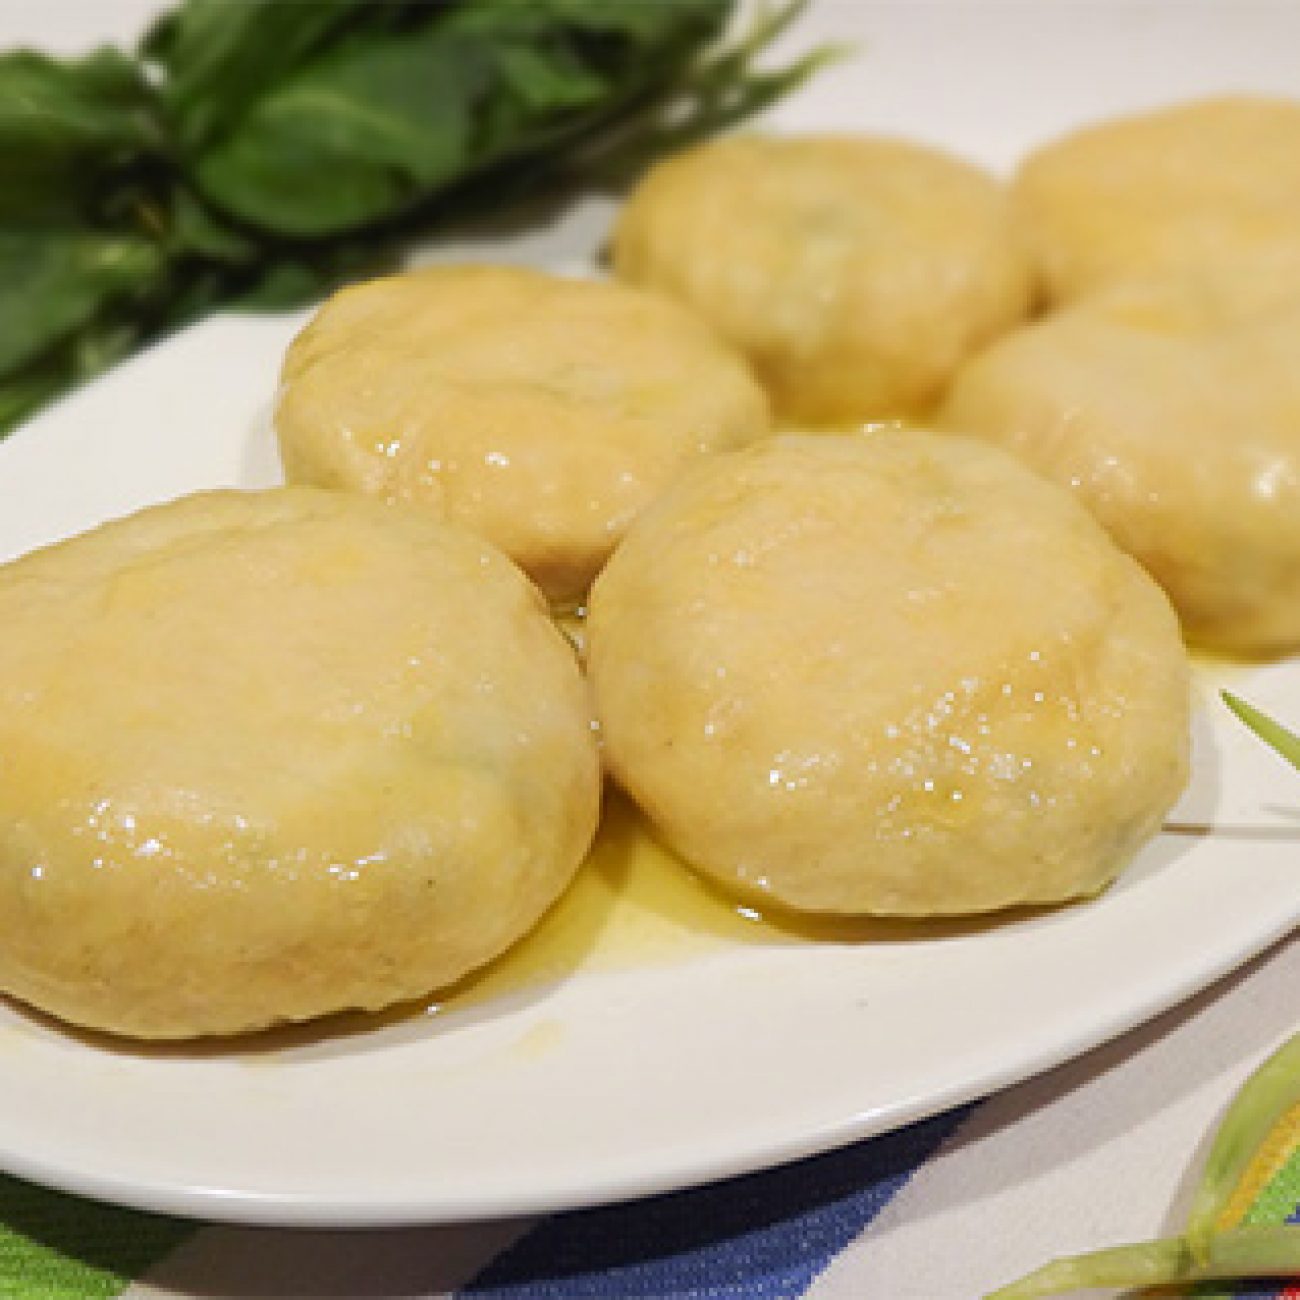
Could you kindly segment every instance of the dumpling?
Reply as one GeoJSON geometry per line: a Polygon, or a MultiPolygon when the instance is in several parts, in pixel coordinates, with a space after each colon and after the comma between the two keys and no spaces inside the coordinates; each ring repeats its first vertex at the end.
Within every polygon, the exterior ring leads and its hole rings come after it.
{"type": "Polygon", "coordinates": [[[967,913],[1068,899],[1100,890],[1159,827],[1188,772],[1188,672],[1175,618],[1161,591],[1065,493],[977,441],[915,432],[842,438],[783,436],[698,466],[639,520],[593,589],[588,626],[589,664],[609,767],[669,843],[700,871],[754,900],[812,912],[924,916],[967,913]]]}
{"type": "Polygon", "coordinates": [[[751,135],[727,138],[698,147],[655,166],[631,196],[617,223],[613,244],[614,269],[625,281],[660,290],[698,311],[749,358],[786,420],[826,426],[844,426],[923,413],[967,354],[1026,316],[1031,301],[1031,276],[1003,188],[973,166],[939,151],[899,141],[864,137],[771,138],[751,135]]]}
{"type": "Polygon", "coordinates": [[[634,516],[691,460],[707,452],[741,446],[769,429],[768,402],[744,363],[704,324],[674,304],[618,284],[567,279],[521,268],[468,265],[435,267],[357,285],[335,295],[294,342],[285,359],[276,422],[286,475],[291,482],[362,491],[389,500],[416,502],[480,533],[511,556],[557,603],[580,599],[634,516]]]}
{"type": "Polygon", "coordinates": [[[938,418],[945,427],[996,442],[1043,475],[1068,488],[1162,584],[1179,612],[1190,641],[1259,656],[1300,648],[1300,333],[1300,281],[1264,260],[1119,284],[997,343],[961,371],[938,418]]]}
{"type": "Polygon", "coordinates": [[[1051,299],[1060,302],[1133,276],[1195,270],[1229,259],[1262,255],[1290,260],[1294,279],[1300,262],[1300,101],[1239,96],[1197,101],[1105,122],[1079,131],[1034,153],[1023,166],[1013,188],[1017,208],[1051,299]]]}
{"type": "Polygon", "coordinates": [[[201,494],[140,513],[0,567],[0,990],[76,1024],[149,1039],[225,1034],[352,1008],[376,1009],[447,984],[495,956],[526,932],[572,878],[595,830],[601,780],[585,684],[535,589],[503,555],[458,527],[361,497],[303,489],[201,494]]]}

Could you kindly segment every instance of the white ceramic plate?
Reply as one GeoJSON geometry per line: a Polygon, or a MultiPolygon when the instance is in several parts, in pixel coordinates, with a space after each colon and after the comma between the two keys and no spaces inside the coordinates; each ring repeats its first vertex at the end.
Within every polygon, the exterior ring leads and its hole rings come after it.
{"type": "MultiPolygon", "coordinates": [[[[715,947],[623,970],[593,971],[457,1013],[239,1054],[112,1051],[0,1006],[0,1166],[22,1176],[106,1199],[215,1219],[282,1224],[390,1224],[516,1214],[626,1197],[740,1172],[882,1131],[1021,1078],[1104,1040],[1204,986],[1300,922],[1300,781],[1214,707],[1199,720],[1195,782],[1174,820],[1218,830],[1163,835],[1110,894],[1097,902],[980,931],[853,945],[782,942],[715,947]]],[[[1292,6],[1236,4],[867,5],[845,0],[816,8],[804,34],[859,37],[865,53],[783,111],[787,125],[881,128],[942,142],[998,166],[1073,121],[1203,91],[1241,87],[1299,91],[1300,13],[1292,6]]],[[[291,321],[222,319],[193,330],[123,367],[0,444],[0,558],[187,489],[276,481],[276,463],[264,416],[291,321]]],[[[590,253],[604,215],[593,209],[506,252],[536,260],[590,253]]],[[[1234,684],[1265,706],[1300,718],[1300,675],[1288,664],[1236,676],[1234,684]]],[[[113,7],[43,6],[63,23],[70,10],[102,26],[113,7]]],[[[40,37],[39,10],[19,5],[3,21],[40,37]]],[[[118,12],[124,25],[142,11],[134,0],[118,12]]]]}

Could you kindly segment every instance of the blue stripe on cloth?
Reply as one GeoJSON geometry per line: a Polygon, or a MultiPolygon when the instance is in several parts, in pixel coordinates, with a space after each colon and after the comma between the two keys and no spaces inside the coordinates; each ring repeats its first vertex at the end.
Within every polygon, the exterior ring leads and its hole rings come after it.
{"type": "Polygon", "coordinates": [[[844,1149],[763,1173],[633,1203],[559,1215],[545,1221],[487,1266],[459,1295],[474,1300],[760,1300],[786,1300],[803,1295],[812,1282],[897,1193],[915,1171],[971,1112],[968,1106],[844,1149]]]}

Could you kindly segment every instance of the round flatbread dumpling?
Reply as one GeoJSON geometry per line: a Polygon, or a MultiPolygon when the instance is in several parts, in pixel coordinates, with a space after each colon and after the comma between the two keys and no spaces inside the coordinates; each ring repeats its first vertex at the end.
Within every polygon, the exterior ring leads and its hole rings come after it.
{"type": "Polygon", "coordinates": [[[845,438],[783,436],[699,466],[641,518],[593,588],[588,625],[589,666],[610,769],[685,861],[746,897],[824,913],[937,916],[1061,901],[1100,890],[1155,831],[1185,783],[1188,769],[1188,673],[1175,619],[1164,595],[1065,492],[1035,477],[1006,455],[975,441],[916,432],[845,438]]]}
{"type": "Polygon", "coordinates": [[[1300,265],[1300,101],[1241,96],[1198,101],[1093,125],[1039,150],[1022,167],[1012,191],[1049,296],[1059,303],[1130,277],[1198,269],[1228,259],[1261,254],[1290,260],[1293,276],[1300,265]]]}
{"type": "Polygon", "coordinates": [[[295,341],[285,358],[276,421],[284,467],[290,482],[357,490],[387,499],[423,503],[482,534],[506,552],[558,603],[580,599],[635,515],[691,460],[704,453],[744,445],[769,429],[767,400],[744,363],[704,324],[674,304],[617,284],[561,278],[521,268],[444,265],[374,281],[336,293],[295,341]]]}
{"type": "Polygon", "coordinates": [[[1003,188],[971,165],[935,150],[899,141],[861,137],[774,138],[740,135],[707,144],[657,164],[637,188],[620,216],[614,236],[614,265],[622,279],[670,294],[704,316],[748,356],[785,418],[826,427],[917,415],[936,399],[950,375],[968,354],[1027,315],[1032,282],[1003,188]]]}
{"type": "Polygon", "coordinates": [[[0,568],[0,990],[79,1025],[152,1039],[225,1034],[352,1008],[373,1009],[428,993],[490,960],[525,933],[574,875],[595,830],[601,782],[586,689],[535,588],[496,550],[455,526],[361,497],[307,489],[206,493],[147,510],[0,568]]]}
{"type": "Polygon", "coordinates": [[[960,372],[939,417],[944,426],[998,443],[1040,473],[1070,489],[1165,588],[1179,612],[1189,641],[1230,651],[1264,656],[1300,648],[1300,340],[1300,281],[1277,276],[1258,263],[1116,285],[997,343],[960,372]]]}

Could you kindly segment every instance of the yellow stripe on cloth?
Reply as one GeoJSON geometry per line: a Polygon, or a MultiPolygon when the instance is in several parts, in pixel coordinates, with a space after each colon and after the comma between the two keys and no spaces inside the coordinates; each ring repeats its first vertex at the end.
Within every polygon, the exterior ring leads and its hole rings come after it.
{"type": "Polygon", "coordinates": [[[1300,1102],[1296,1102],[1280,1119],[1254,1154],[1241,1179],[1216,1222],[1217,1229],[1224,1230],[1247,1224],[1284,1222],[1294,1214],[1300,1201],[1300,1102]]]}

